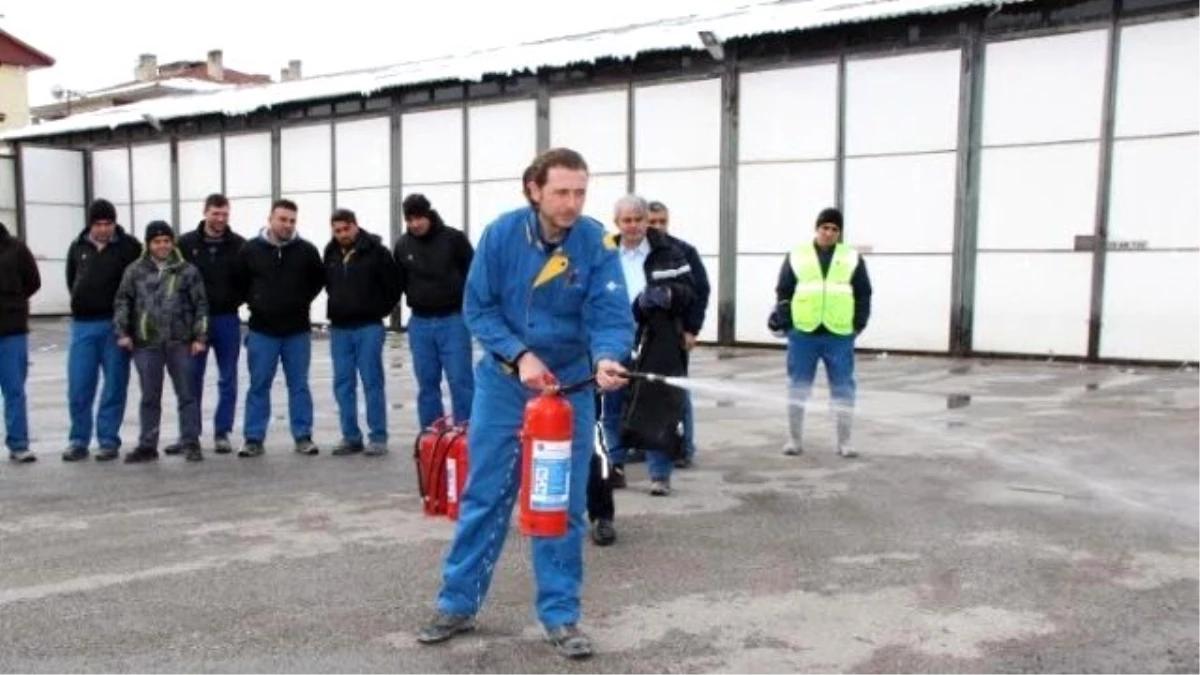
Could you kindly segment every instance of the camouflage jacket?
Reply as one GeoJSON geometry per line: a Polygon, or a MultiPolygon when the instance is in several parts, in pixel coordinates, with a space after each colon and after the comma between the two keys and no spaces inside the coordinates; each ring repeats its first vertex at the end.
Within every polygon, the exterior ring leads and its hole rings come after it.
{"type": "Polygon", "coordinates": [[[183,259],[178,249],[173,250],[165,266],[160,269],[150,255],[148,250],[136,261],[125,269],[115,300],[114,329],[118,337],[130,336],[137,346],[173,343],[207,342],[208,305],[203,280],[197,268],[183,259]]]}

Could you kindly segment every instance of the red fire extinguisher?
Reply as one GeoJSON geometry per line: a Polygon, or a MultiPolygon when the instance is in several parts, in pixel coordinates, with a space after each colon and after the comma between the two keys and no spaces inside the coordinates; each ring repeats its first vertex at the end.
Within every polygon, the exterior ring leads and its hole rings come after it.
{"type": "Polygon", "coordinates": [[[462,442],[453,443],[449,448],[445,460],[446,494],[446,514],[450,520],[457,520],[468,473],[466,436],[465,429],[461,436],[462,442]]]}
{"type": "Polygon", "coordinates": [[[541,394],[531,399],[526,405],[521,433],[522,449],[519,525],[522,534],[533,537],[561,537],[568,534],[573,426],[573,409],[565,395],[587,385],[593,380],[589,379],[568,387],[557,387],[551,379],[541,394]]]}

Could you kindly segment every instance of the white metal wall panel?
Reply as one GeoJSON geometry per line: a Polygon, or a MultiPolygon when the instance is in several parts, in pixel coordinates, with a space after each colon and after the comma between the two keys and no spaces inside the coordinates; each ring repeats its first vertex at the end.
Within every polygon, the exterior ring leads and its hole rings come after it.
{"type": "Polygon", "coordinates": [[[410,184],[461,183],[464,176],[463,153],[463,112],[461,108],[448,109],[404,114],[401,121],[402,177],[404,182],[410,184]]]}
{"type": "Polygon", "coordinates": [[[527,203],[521,191],[520,180],[509,179],[502,181],[473,182],[470,186],[469,204],[470,212],[468,235],[473,245],[477,244],[485,227],[496,219],[501,214],[521,207],[527,203]]]}
{"type": "Polygon", "coordinates": [[[1189,361],[1200,360],[1200,334],[1196,328],[1200,323],[1200,251],[1159,252],[1121,251],[1109,253],[1106,262],[1106,287],[1104,296],[1100,351],[1100,357],[1189,361]]]}
{"type": "MultiPolygon", "coordinates": [[[[316,247],[318,254],[323,256],[324,248],[331,239],[330,226],[330,216],[332,212],[332,201],[329,192],[308,192],[304,193],[282,193],[283,197],[294,201],[297,205],[297,232],[316,247]]],[[[310,317],[314,323],[322,324],[327,322],[327,305],[326,294],[323,290],[311,305],[310,317]]]]}
{"type": "Polygon", "coordinates": [[[635,170],[718,167],[720,152],[720,80],[714,78],[699,81],[639,87],[635,92],[635,170]]]}
{"type": "Polygon", "coordinates": [[[705,322],[697,339],[702,342],[716,342],[718,334],[718,291],[721,273],[719,266],[719,260],[717,256],[701,255],[701,260],[705,267],[710,282],[711,290],[705,322]]]}
{"type": "MultiPolygon", "coordinates": [[[[446,224],[457,229],[464,230],[465,226],[465,220],[463,210],[463,187],[461,183],[455,184],[437,184],[431,185],[407,184],[403,186],[401,199],[415,193],[423,194],[430,202],[433,208],[439,213],[446,224]]],[[[513,181],[513,190],[520,197],[520,190],[519,181],[513,181]]],[[[401,230],[405,225],[401,223],[401,230]]]]}
{"type": "Polygon", "coordinates": [[[779,271],[786,256],[786,251],[776,254],[738,254],[737,259],[737,290],[735,306],[735,339],[740,342],[784,344],[784,341],[771,335],[767,328],[767,321],[775,305],[775,292],[779,271]]]}
{"type": "Polygon", "coordinates": [[[837,65],[827,64],[744,73],[739,79],[739,129],[738,146],[739,162],[832,159],[836,156],[837,133],[837,65]]]}
{"type": "Polygon", "coordinates": [[[332,186],[332,143],[331,138],[332,130],[329,124],[321,124],[307,126],[284,128],[281,133],[281,193],[328,192],[332,186]]]}
{"type": "Polygon", "coordinates": [[[1200,48],[1200,18],[1185,19],[1121,27],[1115,119],[1115,132],[1118,137],[1197,131],[1200,127],[1200,61],[1196,56],[1200,48]]]}
{"type": "Polygon", "coordinates": [[[221,138],[206,138],[178,142],[179,192],[181,203],[181,216],[186,221],[191,219],[193,212],[184,212],[182,205],[183,201],[203,201],[209,194],[221,192],[222,161],[221,156],[221,138]]]}
{"type": "Polygon", "coordinates": [[[670,209],[672,235],[691,243],[701,255],[719,255],[719,168],[686,171],[636,173],[636,192],[647,200],[662,201],[670,209]]]}
{"type": "Polygon", "coordinates": [[[386,245],[390,247],[393,242],[390,231],[391,217],[391,192],[389,187],[348,190],[339,190],[334,208],[346,208],[354,212],[360,227],[381,237],[386,245]]]}
{"type": "MultiPolygon", "coordinates": [[[[272,201],[269,197],[254,197],[230,198],[230,223],[233,230],[245,238],[250,239],[259,235],[263,228],[267,226],[272,201]]],[[[195,221],[199,223],[199,217],[195,221]]]]}
{"type": "Polygon", "coordinates": [[[1200,249],[1200,148],[1200,69],[1196,57],[1200,20],[1191,18],[1123,27],[1120,41],[1108,230],[1110,247],[1135,246],[1143,250],[1109,250],[1106,261],[1100,342],[1100,357],[1194,361],[1200,358],[1200,249]]]}
{"type": "Polygon", "coordinates": [[[587,161],[591,175],[626,172],[628,151],[628,93],[624,89],[615,91],[604,91],[555,96],[550,99],[550,146],[555,147],[568,147],[581,153],[587,161]]]}
{"type": "Polygon", "coordinates": [[[335,127],[336,141],[336,187],[338,191],[362,188],[381,188],[390,186],[391,172],[391,120],[387,117],[376,118],[336,123],[335,127]]]}
{"type": "Polygon", "coordinates": [[[813,239],[816,216],[822,209],[835,204],[835,162],[829,161],[773,164],[744,164],[739,167],[738,187],[737,249],[739,254],[782,254],[801,241],[813,239]]]}
{"type": "Polygon", "coordinates": [[[171,156],[169,143],[157,143],[155,144],[134,146],[131,151],[132,155],[132,175],[133,199],[135,203],[148,202],[170,202],[172,198],[171,181],[171,156]]]}
{"type": "MultiPolygon", "coordinates": [[[[225,176],[227,197],[269,197],[272,193],[272,154],[270,134],[266,132],[225,136],[225,176]]],[[[265,212],[262,219],[265,223],[265,212]]]]}
{"type": "Polygon", "coordinates": [[[470,148],[469,177],[472,182],[503,179],[519,178],[536,155],[537,135],[536,122],[536,102],[531,99],[504,103],[472,106],[469,110],[469,144],[470,148]]]}
{"type": "MultiPolygon", "coordinates": [[[[899,155],[879,157],[848,159],[845,166],[845,213],[844,238],[869,252],[882,253],[951,253],[953,249],[953,234],[956,176],[956,157],[952,152],[923,155],[899,155]]],[[[815,221],[816,213],[803,214],[805,220],[815,221]]],[[[811,221],[806,229],[811,232],[811,221]]]]}
{"type": "Polygon", "coordinates": [[[614,220],[616,202],[628,192],[626,174],[594,175],[589,177],[588,190],[584,208],[584,213],[602,223],[608,231],[616,232],[614,220]]]}
{"type": "MultiPolygon", "coordinates": [[[[950,255],[898,255],[874,256],[867,254],[865,258],[873,289],[871,318],[865,331],[858,338],[856,343],[858,347],[880,349],[902,349],[928,351],[945,351],[949,349],[949,329],[952,261],[950,255]]],[[[846,225],[849,233],[852,225],[846,225]]]]}
{"type": "Polygon", "coordinates": [[[92,153],[92,193],[95,199],[103,198],[115,203],[128,204],[131,198],[129,156],[127,148],[111,148],[113,149],[97,150],[92,153]]]}
{"type": "MultiPolygon", "coordinates": [[[[204,200],[182,200],[180,203],[180,217],[179,230],[181,233],[194,229],[204,217],[204,200]]],[[[232,221],[232,202],[231,204],[231,223],[232,221]]]]}
{"type": "Polygon", "coordinates": [[[899,153],[954,149],[957,144],[959,82],[961,67],[961,50],[952,50],[905,55],[851,60],[846,65],[846,151],[848,155],[899,153]]]}
{"type": "Polygon", "coordinates": [[[172,204],[168,202],[147,202],[145,203],[135,203],[132,210],[133,214],[132,220],[126,226],[129,231],[135,234],[139,240],[144,240],[144,230],[149,223],[156,220],[161,220],[171,225],[174,229],[178,230],[177,224],[173,222],[172,204]]]}
{"type": "Polygon", "coordinates": [[[1055,36],[1023,39],[992,43],[986,46],[986,74],[984,87],[982,139],[984,146],[1097,138],[1100,133],[1108,34],[1107,30],[1094,30],[1055,36]]]}
{"type": "Polygon", "coordinates": [[[25,237],[31,252],[38,260],[39,272],[43,280],[43,287],[31,300],[31,313],[35,315],[66,314],[70,308],[69,290],[65,283],[65,258],[71,241],[78,236],[86,220],[83,152],[75,150],[29,147],[22,147],[21,152],[22,183],[24,187],[24,209],[25,237]]]}
{"type": "Polygon", "coordinates": [[[1086,354],[1090,310],[1092,257],[1090,253],[982,252],[978,254],[976,276],[973,347],[978,351],[1081,356],[1086,354]]]}

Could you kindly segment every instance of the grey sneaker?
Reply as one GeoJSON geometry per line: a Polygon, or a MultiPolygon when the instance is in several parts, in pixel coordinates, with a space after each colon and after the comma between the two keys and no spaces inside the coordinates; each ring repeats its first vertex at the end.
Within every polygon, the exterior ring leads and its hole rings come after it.
{"type": "Polygon", "coordinates": [[[36,455],[31,450],[26,449],[22,450],[12,451],[10,454],[10,461],[17,463],[31,463],[36,461],[37,459],[36,455]]]}
{"type": "Polygon", "coordinates": [[[65,462],[74,462],[83,460],[89,458],[89,450],[85,447],[72,446],[67,448],[62,455],[62,460],[65,462]]]}
{"type": "Polygon", "coordinates": [[[545,630],[545,640],[554,646],[557,652],[565,658],[577,660],[591,657],[593,652],[590,639],[573,624],[567,624],[553,629],[545,630]]]}
{"type": "Polygon", "coordinates": [[[163,449],[163,454],[170,456],[176,456],[184,453],[185,447],[182,442],[176,442],[166,445],[163,449]]]}
{"type": "Polygon", "coordinates": [[[185,459],[189,462],[197,462],[203,460],[203,455],[199,442],[195,443],[184,444],[185,459]]]}
{"type": "MultiPolygon", "coordinates": [[[[95,456],[95,460],[103,462],[119,459],[120,455],[118,448],[101,448],[99,452],[95,456]]],[[[154,452],[157,456],[157,451],[154,452]]]]}
{"type": "Polygon", "coordinates": [[[295,444],[295,452],[302,455],[313,456],[319,454],[319,447],[309,438],[303,438],[297,440],[295,444]]]}
{"type": "Polygon", "coordinates": [[[233,446],[227,435],[214,437],[214,453],[223,455],[233,453],[233,446]]]}
{"type": "MultiPolygon", "coordinates": [[[[356,454],[363,452],[364,448],[362,441],[349,441],[344,439],[330,452],[334,456],[346,456],[356,454]]],[[[297,452],[300,452],[298,442],[297,447],[297,452]]]]}
{"type": "Polygon", "coordinates": [[[783,454],[787,456],[800,456],[803,452],[802,447],[794,441],[789,441],[784,445],[783,454]]]}
{"type": "Polygon", "coordinates": [[[261,442],[246,441],[241,449],[238,453],[238,457],[242,457],[246,458],[253,457],[258,457],[263,455],[265,451],[261,442]]]}
{"type": "Polygon", "coordinates": [[[669,481],[663,480],[653,480],[651,483],[650,496],[668,496],[671,491],[669,481]]]}
{"type": "Polygon", "coordinates": [[[387,455],[389,451],[386,442],[371,442],[363,453],[366,456],[380,456],[387,455]]]}
{"type": "Polygon", "coordinates": [[[858,452],[849,444],[843,444],[838,447],[838,455],[844,458],[853,458],[858,457],[858,452]]]}
{"type": "Polygon", "coordinates": [[[474,615],[459,615],[442,612],[438,612],[432,622],[422,629],[417,638],[419,643],[428,645],[444,642],[461,633],[470,632],[476,628],[474,615]]]}

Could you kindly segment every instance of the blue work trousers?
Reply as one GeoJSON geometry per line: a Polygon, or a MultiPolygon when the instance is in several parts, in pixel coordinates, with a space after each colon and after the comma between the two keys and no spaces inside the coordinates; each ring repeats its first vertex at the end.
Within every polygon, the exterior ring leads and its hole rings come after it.
{"type": "Polygon", "coordinates": [[[348,442],[361,443],[363,437],[358,421],[357,386],[361,377],[366,406],[366,417],[370,443],[385,443],[388,439],[385,381],[382,355],[385,341],[385,327],[380,323],[354,328],[332,327],[330,346],[333,369],[333,389],[338,408],[342,438],[348,442]]]}
{"type": "Polygon", "coordinates": [[[238,395],[238,368],[241,346],[240,317],[236,314],[210,316],[209,324],[208,349],[194,357],[192,369],[192,390],[195,395],[198,409],[202,409],[205,373],[210,353],[215,357],[218,369],[218,400],[213,421],[213,438],[227,436],[232,432],[238,395]]]}
{"type": "Polygon", "coordinates": [[[250,330],[245,343],[250,380],[244,417],[244,435],[247,442],[263,443],[265,439],[271,414],[271,389],[278,367],[282,363],[287,389],[290,430],[294,440],[311,439],[313,423],[313,401],[309,384],[309,371],[311,359],[311,334],[307,331],[283,337],[272,336],[250,330]]]}
{"type": "Polygon", "coordinates": [[[131,353],[118,347],[111,319],[76,319],[71,322],[68,362],[69,443],[72,448],[87,449],[92,439],[93,431],[101,448],[117,450],[121,447],[120,428],[124,419],[131,366],[131,353]],[[93,414],[101,373],[104,383],[100,395],[98,410],[93,414]]]}
{"type": "Polygon", "coordinates": [[[445,416],[441,387],[443,370],[449,385],[453,416],[456,422],[466,422],[471,418],[474,392],[471,337],[461,312],[443,317],[429,317],[411,316],[407,323],[407,334],[412,356],[414,374],[418,385],[418,420],[421,428],[427,428],[435,421],[445,416]]]}
{"type": "Polygon", "coordinates": [[[28,334],[23,333],[14,335],[0,336],[0,395],[3,399],[4,407],[4,418],[6,433],[5,444],[11,453],[27,450],[29,446],[28,413],[26,393],[26,383],[28,372],[28,334]]]}
{"type": "MultiPolygon", "coordinates": [[[[437,598],[437,609],[456,614],[476,614],[484,602],[509,529],[511,514],[519,492],[521,463],[520,431],[525,406],[531,394],[513,377],[502,372],[489,355],[483,358],[476,371],[477,384],[468,439],[469,467],[454,538],[443,565],[443,586],[437,598]]],[[[574,412],[574,430],[570,466],[568,511],[569,521],[568,534],[559,538],[533,538],[531,543],[536,592],[536,617],[548,630],[579,621],[583,571],[582,545],[587,531],[586,507],[590,460],[593,453],[595,408],[592,391],[582,391],[568,397],[574,412]]],[[[585,378],[589,368],[585,362],[577,373],[556,373],[563,382],[585,378]]]]}

